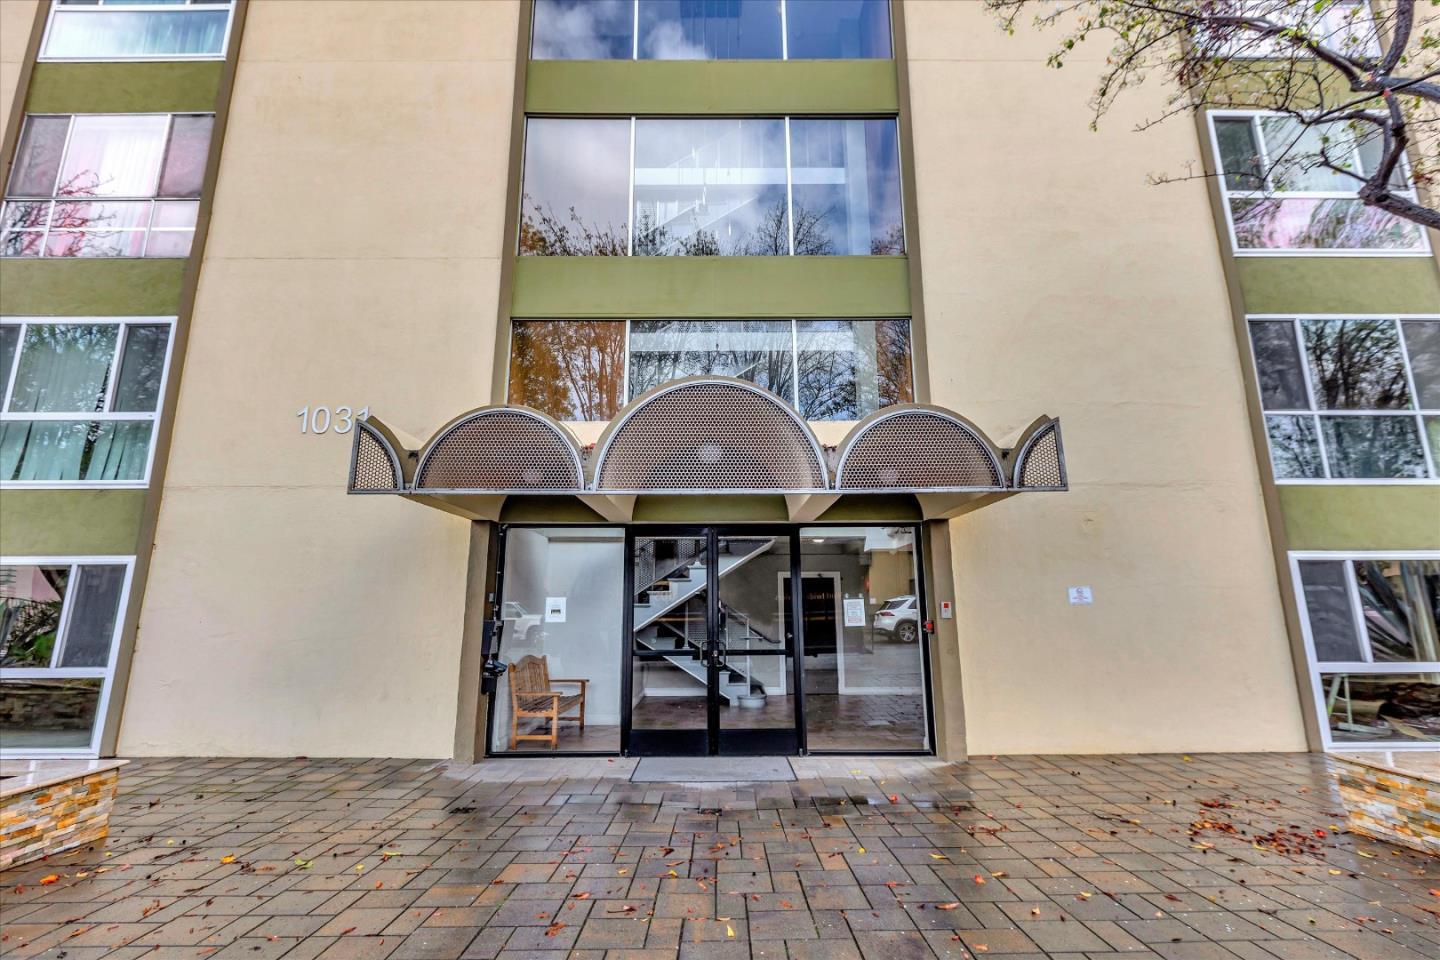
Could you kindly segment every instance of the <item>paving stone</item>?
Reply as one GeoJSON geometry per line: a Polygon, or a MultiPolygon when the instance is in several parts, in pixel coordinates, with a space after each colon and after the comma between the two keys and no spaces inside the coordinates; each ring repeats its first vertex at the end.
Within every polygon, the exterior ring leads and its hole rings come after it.
{"type": "Polygon", "coordinates": [[[1011,960],[1410,960],[1440,958],[1440,927],[1428,912],[1435,872],[1421,855],[1340,833],[1308,853],[1277,852],[1254,840],[1280,827],[1302,831],[1336,822],[1324,758],[1307,755],[1205,755],[1195,756],[979,758],[962,766],[912,759],[802,758],[793,784],[629,784],[629,761],[577,757],[467,766],[398,760],[141,759],[127,766],[105,842],[0,875],[0,950],[8,960],[494,960],[544,957],[553,960],[972,960],[991,955],[1011,960]],[[1234,832],[1191,826],[1200,820],[1234,824],[1234,832]],[[38,885],[52,871],[62,883],[38,885]]]}

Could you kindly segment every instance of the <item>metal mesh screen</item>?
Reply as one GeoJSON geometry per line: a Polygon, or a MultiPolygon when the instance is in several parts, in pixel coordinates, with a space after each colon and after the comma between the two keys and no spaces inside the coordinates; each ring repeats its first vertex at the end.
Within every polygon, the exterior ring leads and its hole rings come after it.
{"type": "Polygon", "coordinates": [[[1058,441],[1058,425],[1052,424],[1041,432],[1029,446],[1019,467],[1017,478],[1017,487],[1062,487],[1066,482],[1058,441]]]}
{"type": "Polygon", "coordinates": [[[798,490],[827,488],[826,473],[809,433],[778,402],[736,384],[703,382],[678,387],[655,397],[636,408],[616,430],[596,471],[597,490],[798,490]]]}
{"type": "Polygon", "coordinates": [[[351,489],[363,491],[392,491],[400,489],[401,481],[396,465],[383,443],[362,422],[356,425],[357,437],[351,489]]]}
{"type": "Polygon", "coordinates": [[[583,482],[574,450],[551,426],[532,416],[509,410],[494,410],[478,414],[452,428],[430,450],[416,480],[415,489],[488,491],[493,490],[572,491],[583,489],[583,482]]]}
{"type": "Polygon", "coordinates": [[[930,412],[914,411],[895,415],[878,421],[866,429],[844,452],[838,483],[839,489],[858,490],[896,489],[941,489],[959,487],[1004,487],[1004,482],[998,465],[986,445],[960,424],[930,412]]]}

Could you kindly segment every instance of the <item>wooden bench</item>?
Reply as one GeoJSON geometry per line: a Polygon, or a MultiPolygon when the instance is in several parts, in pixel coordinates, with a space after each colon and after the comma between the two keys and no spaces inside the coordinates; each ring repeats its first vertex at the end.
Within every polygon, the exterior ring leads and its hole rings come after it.
{"type": "Polygon", "coordinates": [[[507,671],[512,711],[511,750],[516,749],[520,740],[547,741],[551,748],[557,747],[560,721],[578,722],[582,735],[585,727],[585,704],[588,679],[553,679],[549,677],[547,657],[528,655],[511,665],[507,671]],[[520,721],[528,719],[548,720],[548,733],[520,733],[520,721]],[[566,693],[551,689],[555,684],[578,684],[580,693],[566,693]],[[577,708],[578,715],[564,716],[569,711],[577,708]]]}

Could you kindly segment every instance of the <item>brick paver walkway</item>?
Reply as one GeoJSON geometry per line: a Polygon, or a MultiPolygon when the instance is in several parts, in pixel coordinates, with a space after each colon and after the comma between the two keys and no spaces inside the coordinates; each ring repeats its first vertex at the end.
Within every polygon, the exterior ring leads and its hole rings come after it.
{"type": "Polygon", "coordinates": [[[469,766],[390,760],[142,760],[128,766],[107,843],[0,875],[0,954],[56,960],[314,960],[443,960],[535,957],[598,960],[796,960],[1161,957],[1171,960],[1435,960],[1440,951],[1440,867],[1430,858],[1347,835],[1321,758],[1302,755],[980,758],[964,766],[901,760],[802,759],[797,783],[678,785],[630,783],[628,760],[512,760],[469,766]]]}

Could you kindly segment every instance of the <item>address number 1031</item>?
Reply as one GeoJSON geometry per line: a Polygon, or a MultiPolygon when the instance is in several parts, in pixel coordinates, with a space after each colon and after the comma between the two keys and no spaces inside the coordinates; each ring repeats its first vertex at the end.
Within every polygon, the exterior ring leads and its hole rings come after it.
{"type": "Polygon", "coordinates": [[[296,415],[300,423],[300,433],[305,434],[324,434],[328,432],[343,434],[350,432],[356,420],[364,420],[368,418],[369,411],[368,406],[355,410],[350,406],[338,406],[333,408],[323,405],[307,406],[297,411],[296,415]]]}

